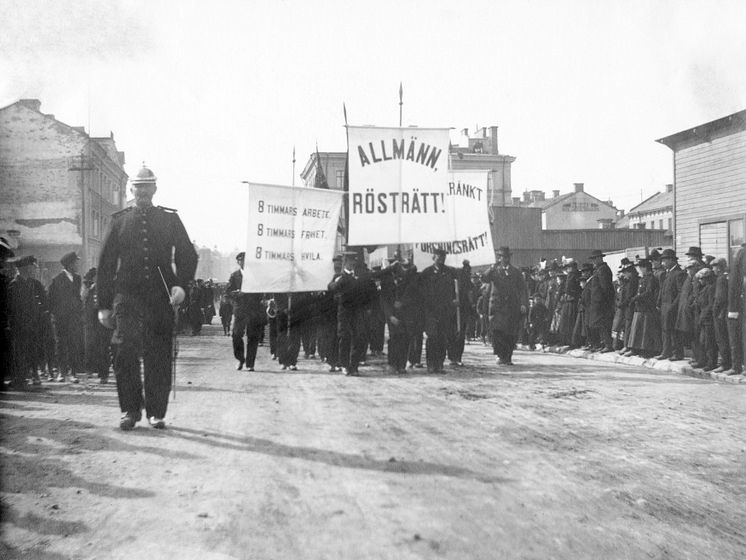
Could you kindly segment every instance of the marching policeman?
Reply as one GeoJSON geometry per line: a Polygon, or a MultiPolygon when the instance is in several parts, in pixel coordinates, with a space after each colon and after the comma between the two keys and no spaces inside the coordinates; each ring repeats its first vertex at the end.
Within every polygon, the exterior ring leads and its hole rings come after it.
{"type": "Polygon", "coordinates": [[[114,214],[99,257],[98,283],[99,293],[99,319],[103,325],[114,329],[112,340],[115,354],[114,364],[121,415],[120,426],[121,430],[131,430],[141,418],[141,411],[144,405],[149,422],[154,428],[163,429],[171,383],[172,353],[174,318],[173,307],[184,300],[184,288],[194,277],[198,256],[182,223],[175,210],[153,205],[152,198],[157,189],[155,174],[144,166],[132,181],[131,191],[135,198],[135,206],[114,214]],[[144,366],[144,398],[140,369],[140,358],[144,366]]]}

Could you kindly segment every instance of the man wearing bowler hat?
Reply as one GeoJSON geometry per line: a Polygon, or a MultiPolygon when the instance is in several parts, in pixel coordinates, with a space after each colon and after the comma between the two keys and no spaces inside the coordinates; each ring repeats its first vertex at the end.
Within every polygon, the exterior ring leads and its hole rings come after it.
{"type": "Polygon", "coordinates": [[[420,279],[425,315],[425,332],[427,336],[425,352],[428,372],[439,373],[443,371],[443,364],[446,357],[448,340],[456,326],[456,308],[458,304],[454,282],[456,278],[455,270],[445,264],[447,252],[441,248],[436,248],[433,254],[433,264],[422,271],[420,279]]]}
{"type": "Polygon", "coordinates": [[[81,370],[83,359],[83,305],[81,297],[82,279],[78,272],[79,256],[74,252],[69,252],[62,257],[60,261],[63,267],[62,271],[52,279],[49,289],[49,303],[55,335],[56,356],[58,361],[59,375],[57,380],[61,381],[69,374],[73,382],[77,384],[77,373],[81,370]]]}
{"type": "Polygon", "coordinates": [[[662,339],[662,352],[655,358],[660,359],[683,360],[683,343],[675,327],[681,289],[686,277],[685,273],[678,264],[678,259],[675,252],[671,249],[665,249],[661,254],[661,262],[665,270],[664,280],[660,290],[658,305],[661,315],[662,339]]]}
{"type": "Polygon", "coordinates": [[[489,328],[492,334],[493,353],[497,356],[497,364],[513,366],[512,357],[518,335],[522,327],[523,319],[528,309],[528,297],[523,276],[517,268],[510,264],[511,252],[508,246],[500,246],[496,252],[497,264],[490,268],[485,275],[485,279],[491,283],[488,311],[489,319],[489,328]]]}
{"type": "Polygon", "coordinates": [[[615,293],[611,269],[604,261],[605,254],[599,250],[593,250],[590,256],[590,260],[594,267],[593,273],[588,282],[590,294],[590,303],[588,320],[589,330],[589,337],[592,346],[604,352],[613,352],[613,343],[611,337],[611,331],[615,309],[615,293]]]}
{"type": "Polygon", "coordinates": [[[193,280],[198,260],[198,256],[184,227],[175,210],[153,205],[152,200],[157,189],[155,174],[144,166],[130,183],[135,205],[114,214],[99,257],[98,281],[99,289],[99,319],[103,325],[113,329],[114,367],[121,413],[120,426],[121,430],[131,430],[141,418],[141,411],[144,405],[150,425],[158,429],[165,428],[165,417],[171,385],[174,308],[183,302],[185,295],[183,287],[193,280]],[[144,388],[140,368],[141,357],[143,362],[144,388]]]}

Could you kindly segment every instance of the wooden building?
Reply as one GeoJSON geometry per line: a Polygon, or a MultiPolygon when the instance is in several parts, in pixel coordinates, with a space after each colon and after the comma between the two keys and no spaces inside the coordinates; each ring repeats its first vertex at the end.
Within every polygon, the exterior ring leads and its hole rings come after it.
{"type": "Polygon", "coordinates": [[[673,150],[674,176],[674,242],[677,252],[685,252],[689,246],[701,246],[703,253],[730,259],[745,240],[746,220],[746,109],[727,116],[656,140],[673,150]]]}

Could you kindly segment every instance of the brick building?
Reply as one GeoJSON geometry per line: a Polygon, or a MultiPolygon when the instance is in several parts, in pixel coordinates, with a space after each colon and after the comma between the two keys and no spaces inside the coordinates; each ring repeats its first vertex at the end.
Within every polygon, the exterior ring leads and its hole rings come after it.
{"type": "Polygon", "coordinates": [[[36,99],[23,99],[0,109],[0,232],[14,239],[18,256],[33,254],[39,259],[42,281],[46,283],[60,269],[59,258],[66,252],[77,251],[81,258],[80,268],[83,272],[97,264],[98,253],[112,213],[125,207],[127,176],[123,167],[125,160],[123,152],[117,150],[113,135],[101,138],[90,137],[82,127],[68,125],[41,111],[41,102],[36,99]]]}

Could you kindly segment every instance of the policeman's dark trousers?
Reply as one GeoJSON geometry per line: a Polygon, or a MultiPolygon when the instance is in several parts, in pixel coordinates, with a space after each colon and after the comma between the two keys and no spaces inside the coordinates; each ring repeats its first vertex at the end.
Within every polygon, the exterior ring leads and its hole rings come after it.
{"type": "Polygon", "coordinates": [[[452,362],[461,362],[462,360],[465,344],[466,331],[462,328],[459,332],[452,332],[449,338],[447,349],[447,357],[452,362]]]}
{"type": "Polygon", "coordinates": [[[255,321],[250,321],[248,317],[242,317],[234,315],[232,335],[232,340],[234,356],[239,361],[244,362],[247,368],[254,368],[259,342],[261,338],[263,330],[263,323],[255,321]],[[244,349],[244,335],[246,338],[246,344],[244,349]]]}
{"type": "Polygon", "coordinates": [[[115,294],[113,309],[115,329],[112,341],[114,348],[114,368],[121,411],[139,415],[144,403],[147,417],[165,418],[171,384],[172,352],[172,341],[174,322],[173,311],[167,299],[154,294],[142,296],[126,294],[115,294]],[[144,399],[140,365],[141,357],[143,362],[144,386],[144,399]]]}
{"type": "Polygon", "coordinates": [[[716,343],[720,359],[720,366],[726,370],[731,368],[731,351],[728,331],[727,318],[716,318],[714,321],[714,326],[716,343]]]}
{"type": "Polygon", "coordinates": [[[366,337],[367,333],[364,311],[360,309],[354,309],[338,313],[337,327],[338,345],[338,366],[345,368],[350,372],[357,372],[359,364],[363,359],[367,345],[366,337]]]}
{"type": "Polygon", "coordinates": [[[674,329],[670,330],[662,330],[662,350],[661,355],[665,358],[673,357],[678,358],[683,358],[683,344],[679,332],[674,329]]]}
{"type": "Polygon", "coordinates": [[[515,348],[517,337],[513,335],[500,330],[492,330],[492,338],[493,352],[503,363],[512,363],[512,356],[515,348]]]}

